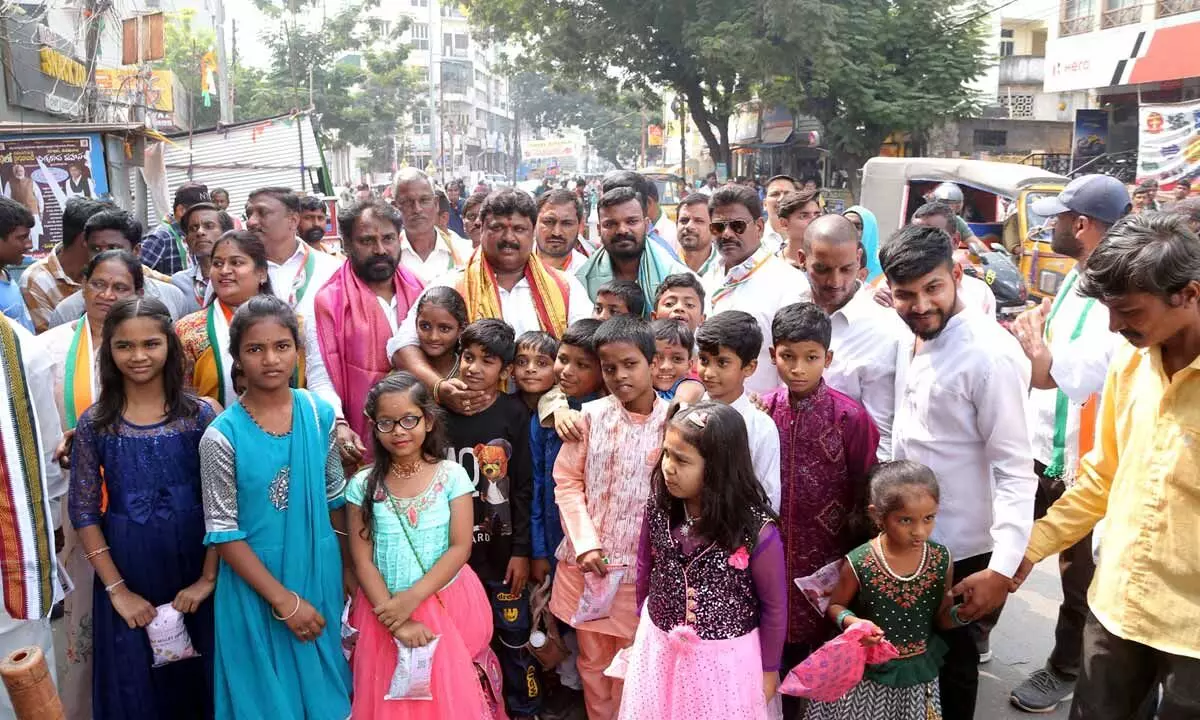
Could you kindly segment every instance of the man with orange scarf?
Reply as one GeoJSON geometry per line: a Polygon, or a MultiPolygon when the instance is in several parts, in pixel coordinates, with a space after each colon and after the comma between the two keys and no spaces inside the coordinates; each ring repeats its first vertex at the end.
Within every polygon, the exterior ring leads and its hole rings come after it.
{"type": "Polygon", "coordinates": [[[343,208],[338,217],[348,259],[315,296],[315,321],[320,351],[331,380],[344,405],[346,421],[358,436],[365,439],[365,462],[371,462],[370,424],[363,414],[363,405],[368,389],[391,370],[386,344],[418,298],[423,286],[414,274],[399,264],[402,218],[395,208],[381,201],[372,199],[343,208]]]}
{"type": "MultiPolygon", "coordinates": [[[[591,302],[582,284],[575,278],[548,267],[532,252],[537,211],[533,198],[520,190],[504,189],[491,194],[483,204],[480,214],[483,229],[480,247],[476,249],[463,270],[445,276],[433,284],[455,287],[466,301],[469,322],[485,318],[501,319],[513,327],[517,335],[530,330],[542,330],[559,338],[569,323],[591,316],[591,302]]],[[[436,392],[439,402],[462,414],[472,414],[472,402],[478,403],[482,393],[468,390],[459,379],[444,379],[429,366],[418,345],[415,305],[387,346],[394,367],[412,372],[436,392]]]]}

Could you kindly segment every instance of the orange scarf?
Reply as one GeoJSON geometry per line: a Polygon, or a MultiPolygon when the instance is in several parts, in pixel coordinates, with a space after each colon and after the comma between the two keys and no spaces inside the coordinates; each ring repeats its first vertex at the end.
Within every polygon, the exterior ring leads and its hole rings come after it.
{"type": "MultiPolygon", "coordinates": [[[[561,338],[567,326],[569,289],[565,276],[545,266],[536,255],[531,255],[525,266],[524,276],[531,287],[540,328],[556,338],[561,338]]],[[[469,320],[473,322],[482,318],[503,319],[499,293],[494,272],[481,249],[476,249],[468,261],[459,289],[467,305],[469,320]]]]}

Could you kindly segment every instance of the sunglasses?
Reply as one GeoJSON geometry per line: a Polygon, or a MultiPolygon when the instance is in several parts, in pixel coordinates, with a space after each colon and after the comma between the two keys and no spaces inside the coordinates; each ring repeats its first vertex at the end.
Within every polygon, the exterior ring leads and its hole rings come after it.
{"type": "Polygon", "coordinates": [[[710,233],[715,236],[723,234],[728,226],[736,235],[742,235],[747,229],[749,222],[744,220],[733,220],[726,222],[710,222],[709,227],[710,233]]]}
{"type": "Polygon", "coordinates": [[[385,434],[390,433],[398,426],[405,430],[412,430],[417,427],[424,418],[420,415],[408,415],[398,419],[384,418],[374,422],[373,425],[378,432],[385,434]]]}

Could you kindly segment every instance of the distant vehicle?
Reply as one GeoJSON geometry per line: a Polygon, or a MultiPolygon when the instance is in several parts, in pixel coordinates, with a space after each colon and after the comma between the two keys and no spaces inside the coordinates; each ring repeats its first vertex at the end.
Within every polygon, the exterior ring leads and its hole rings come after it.
{"type": "Polygon", "coordinates": [[[678,202],[682,201],[679,188],[685,184],[684,178],[678,173],[676,168],[646,167],[636,171],[656,184],[659,197],[659,204],[672,222],[676,220],[678,202]]]}
{"type": "Polygon", "coordinates": [[[483,181],[493,189],[497,189],[499,187],[508,186],[510,183],[507,176],[499,174],[485,174],[483,177],[483,181]]]}

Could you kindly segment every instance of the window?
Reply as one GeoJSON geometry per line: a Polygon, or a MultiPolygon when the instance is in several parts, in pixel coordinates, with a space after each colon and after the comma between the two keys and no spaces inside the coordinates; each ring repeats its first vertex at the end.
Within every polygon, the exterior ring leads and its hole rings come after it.
{"type": "Polygon", "coordinates": [[[975,129],[973,135],[975,148],[1001,149],[1005,147],[1007,143],[1007,131],[998,130],[975,129]]]}
{"type": "Polygon", "coordinates": [[[1093,4],[1092,0],[1065,0],[1064,5],[1064,19],[1068,20],[1072,19],[1092,16],[1093,12],[1093,4]]]}
{"type": "Polygon", "coordinates": [[[472,71],[471,66],[453,62],[443,62],[440,67],[442,91],[446,93],[461,94],[466,94],[469,86],[472,71]]]}
{"type": "Polygon", "coordinates": [[[431,122],[429,109],[415,109],[412,114],[413,135],[426,135],[430,133],[430,126],[431,122]]]}
{"type": "Polygon", "coordinates": [[[461,9],[456,1],[452,0],[448,2],[443,2],[441,5],[441,13],[442,17],[459,18],[465,17],[461,9]]]}
{"type": "Polygon", "coordinates": [[[455,57],[468,57],[468,38],[466,34],[450,33],[443,33],[443,43],[442,54],[455,57]]]}
{"type": "Polygon", "coordinates": [[[1001,105],[1007,112],[1008,117],[1013,118],[1034,118],[1034,96],[1031,94],[1002,94],[999,99],[1001,105]]]}
{"type": "Polygon", "coordinates": [[[428,7],[429,0],[411,0],[412,6],[417,7],[428,7]]]}
{"type": "Polygon", "coordinates": [[[1014,55],[1014,31],[1011,29],[1002,29],[1000,35],[1001,39],[999,53],[1000,57],[1009,57],[1014,55]]]}
{"type": "Polygon", "coordinates": [[[411,30],[411,48],[421,50],[429,50],[429,28],[428,24],[422,23],[413,23],[411,30]]]}

